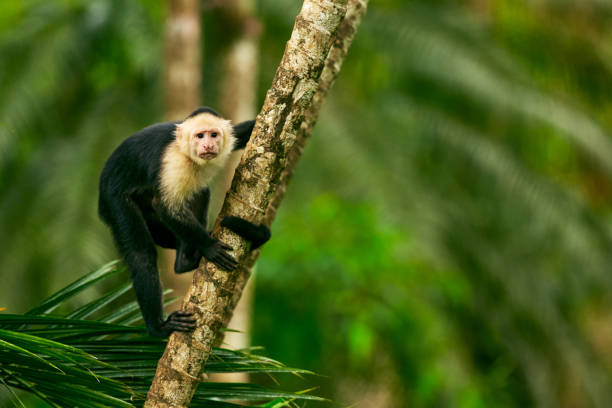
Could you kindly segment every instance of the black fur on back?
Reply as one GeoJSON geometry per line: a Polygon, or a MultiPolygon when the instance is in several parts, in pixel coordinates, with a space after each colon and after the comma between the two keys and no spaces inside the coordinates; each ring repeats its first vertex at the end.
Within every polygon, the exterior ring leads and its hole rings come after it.
{"type": "Polygon", "coordinates": [[[167,122],[153,125],[143,129],[124,140],[111,155],[105,165],[100,178],[100,192],[99,213],[103,220],[108,220],[107,207],[103,198],[117,196],[123,194],[132,194],[146,189],[157,190],[159,181],[159,174],[161,166],[161,158],[165,149],[175,138],[175,129],[178,122],[167,122]]]}

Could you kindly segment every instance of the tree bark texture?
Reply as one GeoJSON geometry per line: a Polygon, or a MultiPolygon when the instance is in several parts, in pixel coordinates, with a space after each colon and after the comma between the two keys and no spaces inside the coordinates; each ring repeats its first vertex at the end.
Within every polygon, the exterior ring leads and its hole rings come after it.
{"type": "MultiPolygon", "coordinates": [[[[219,220],[228,215],[237,215],[256,224],[263,223],[269,226],[273,220],[286,183],[291,174],[285,170],[287,166],[295,166],[306,137],[313,127],[322,102],[338,71],[360,17],[344,19],[348,0],[305,0],[301,11],[296,20],[292,35],[287,44],[284,55],[257,120],[251,141],[246,148],[212,235],[233,247],[232,255],[240,262],[239,268],[231,272],[218,269],[213,264],[203,262],[194,274],[192,285],[184,302],[184,309],[192,311],[198,316],[198,326],[193,333],[175,333],[171,336],[165,352],[159,362],[155,378],[147,396],[145,407],[187,407],[200,380],[201,373],[220,328],[227,323],[259,251],[249,251],[249,244],[231,231],[219,227],[219,220]],[[351,28],[341,25],[343,20],[355,25],[351,28]],[[341,37],[348,34],[351,38],[346,41],[341,37]]],[[[365,0],[351,0],[351,8],[358,9],[361,16],[365,10],[365,0]]]]}
{"type": "MultiPolygon", "coordinates": [[[[267,208],[264,224],[270,226],[276,215],[277,210],[284,196],[286,189],[304,148],[305,144],[315,125],[322,105],[341,68],[344,59],[347,54],[359,26],[367,10],[368,0],[348,0],[346,15],[337,30],[337,34],[326,58],[324,67],[318,81],[318,87],[313,95],[312,102],[305,112],[304,118],[296,134],[295,142],[288,154],[285,166],[280,177],[280,180],[267,208]]],[[[249,274],[242,274],[236,280],[229,307],[225,311],[230,314],[225,316],[222,327],[226,326],[230,319],[232,313],[242,296],[242,292],[248,282],[249,274]]],[[[256,258],[249,262],[254,263],[258,254],[250,254],[256,258]]]]}
{"type": "MultiPolygon", "coordinates": [[[[261,30],[260,23],[254,14],[255,10],[255,4],[253,0],[225,0],[219,4],[218,13],[224,15],[226,20],[231,23],[226,26],[234,32],[227,36],[231,39],[228,44],[224,44],[225,48],[222,59],[223,69],[221,80],[221,91],[219,109],[222,115],[235,123],[254,118],[256,114],[256,97],[258,70],[258,43],[261,30]]],[[[251,278],[236,307],[232,318],[225,327],[233,329],[217,336],[217,343],[231,349],[244,349],[250,346],[250,340],[253,298],[254,293],[253,278],[251,278]]],[[[208,379],[215,382],[249,382],[249,374],[245,372],[236,372],[232,373],[216,373],[208,379]]],[[[224,192],[230,188],[234,176],[234,172],[227,172],[220,182],[224,192]]],[[[218,203],[210,203],[220,211],[224,198],[224,194],[218,203]]],[[[243,151],[238,151],[232,159],[238,164],[243,151]]],[[[218,210],[212,213],[218,214],[218,210]]]]}

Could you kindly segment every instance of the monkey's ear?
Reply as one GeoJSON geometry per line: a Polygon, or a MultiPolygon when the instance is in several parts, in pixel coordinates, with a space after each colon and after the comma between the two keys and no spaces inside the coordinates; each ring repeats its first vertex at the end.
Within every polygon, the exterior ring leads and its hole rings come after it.
{"type": "Polygon", "coordinates": [[[176,125],[175,134],[177,140],[181,140],[183,137],[183,128],[181,123],[180,123],[176,125]]]}

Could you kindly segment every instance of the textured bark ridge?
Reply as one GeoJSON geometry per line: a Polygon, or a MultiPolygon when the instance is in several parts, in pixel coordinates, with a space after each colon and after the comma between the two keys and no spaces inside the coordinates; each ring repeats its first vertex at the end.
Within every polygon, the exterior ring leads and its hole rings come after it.
{"type": "MultiPolygon", "coordinates": [[[[348,0],[346,15],[337,30],[335,39],[326,58],[324,66],[318,81],[318,86],[312,98],[312,102],[304,112],[304,119],[295,135],[295,141],[287,156],[284,168],[280,176],[280,181],[276,188],[267,208],[265,214],[264,224],[270,226],[276,215],[277,209],[281,202],[289,182],[301,155],[306,142],[312,131],[317,120],[322,105],[341,68],[344,59],[347,54],[357,30],[367,10],[368,0],[348,0]]],[[[241,274],[237,279],[228,310],[229,314],[225,318],[222,327],[226,326],[248,280],[248,274],[241,274]]],[[[244,263],[246,265],[252,265],[258,257],[258,253],[252,253],[244,263]]]]}
{"type": "Polygon", "coordinates": [[[169,340],[165,353],[159,362],[155,378],[147,396],[145,407],[187,407],[196,389],[204,365],[214,345],[220,328],[227,324],[259,251],[249,252],[249,244],[230,231],[219,227],[219,220],[228,215],[236,215],[256,223],[271,224],[287,183],[298,159],[305,141],[313,127],[321,105],[337,73],[366,7],[366,0],[350,0],[347,14],[347,0],[305,0],[301,11],[296,20],[292,35],[287,44],[283,57],[256,123],[252,138],[243,156],[213,233],[215,237],[234,247],[232,254],[240,263],[240,267],[232,272],[223,271],[208,263],[203,262],[194,274],[192,285],[182,307],[195,312],[198,317],[198,328],[192,333],[174,333],[169,340]]]}

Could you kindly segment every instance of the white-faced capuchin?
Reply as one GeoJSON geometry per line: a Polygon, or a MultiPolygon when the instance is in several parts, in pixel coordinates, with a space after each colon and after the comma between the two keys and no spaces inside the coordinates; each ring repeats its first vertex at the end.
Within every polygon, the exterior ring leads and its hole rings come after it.
{"type": "MultiPolygon", "coordinates": [[[[124,258],[130,272],[139,305],[149,334],[158,337],[166,337],[173,331],[192,331],[195,327],[195,318],[191,312],[176,311],[163,320],[162,288],[157,267],[157,257],[155,245],[176,250],[175,273],[182,273],[196,269],[202,256],[222,269],[233,270],[238,266],[236,260],[226,252],[232,248],[210,236],[206,228],[211,191],[209,187],[215,176],[235,165],[230,159],[233,151],[246,147],[255,121],[242,122],[234,127],[210,108],[200,107],[182,121],[156,124],[139,131],[122,142],[107,160],[101,175],[99,189],[99,215],[110,228],[118,248],[124,258]]],[[[270,230],[262,225],[256,225],[237,217],[226,217],[221,224],[251,242],[253,250],[270,239],[270,230]]],[[[213,193],[225,195],[226,190],[213,193]]]]}

